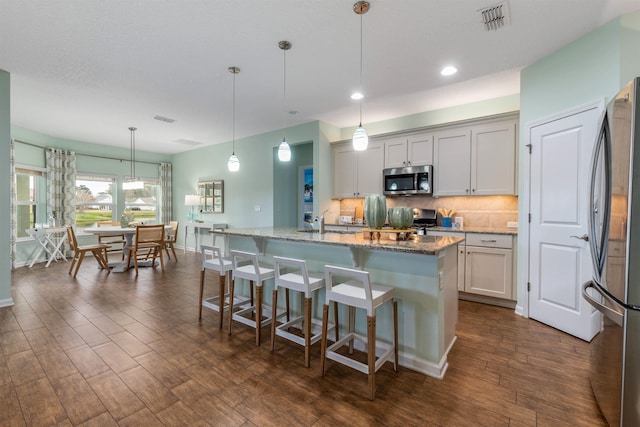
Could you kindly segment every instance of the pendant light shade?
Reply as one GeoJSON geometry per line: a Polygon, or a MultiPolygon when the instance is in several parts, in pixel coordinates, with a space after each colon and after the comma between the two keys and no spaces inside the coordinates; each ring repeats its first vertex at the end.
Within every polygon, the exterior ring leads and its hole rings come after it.
{"type": "Polygon", "coordinates": [[[279,160],[285,162],[290,161],[291,157],[291,150],[289,145],[283,137],[283,140],[279,146],[278,151],[278,156],[279,160]]]}
{"type": "Polygon", "coordinates": [[[229,157],[227,166],[229,171],[234,172],[239,171],[240,167],[240,163],[238,158],[235,154],[235,104],[236,100],[235,89],[235,80],[236,76],[241,70],[237,67],[233,66],[228,68],[228,71],[233,74],[233,103],[232,112],[233,110],[232,118],[233,116],[232,125],[233,130],[232,143],[232,155],[229,157]]]}
{"type": "Polygon", "coordinates": [[[366,131],[361,124],[356,130],[353,135],[353,139],[352,141],[354,151],[363,151],[367,149],[368,145],[368,136],[366,131]]]}
{"type": "MultiPolygon", "coordinates": [[[[283,73],[283,132],[286,132],[286,64],[286,51],[292,48],[292,44],[288,41],[280,41],[278,44],[279,47],[283,52],[284,63],[283,68],[284,72],[283,73]]],[[[289,145],[286,141],[286,137],[283,135],[283,139],[279,146],[278,151],[278,157],[279,161],[284,162],[290,161],[291,157],[291,150],[289,145]]]]}
{"type": "Polygon", "coordinates": [[[136,175],[135,170],[135,131],[138,129],[134,127],[129,127],[130,135],[130,152],[131,156],[130,163],[131,170],[130,172],[130,176],[125,179],[122,185],[123,190],[129,190],[144,189],[144,182],[139,180],[136,175]]]}
{"type": "Polygon", "coordinates": [[[359,97],[353,98],[359,100],[359,110],[360,120],[358,128],[354,131],[352,142],[354,151],[363,151],[367,149],[368,145],[368,136],[366,131],[362,126],[362,85],[363,63],[363,16],[370,8],[369,2],[365,1],[359,1],[354,4],[353,9],[356,14],[360,15],[360,90],[359,97]]]}

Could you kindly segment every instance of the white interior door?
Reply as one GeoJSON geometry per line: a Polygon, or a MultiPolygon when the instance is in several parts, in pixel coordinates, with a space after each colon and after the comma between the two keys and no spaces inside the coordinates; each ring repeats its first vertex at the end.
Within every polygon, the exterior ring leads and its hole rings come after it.
{"type": "Polygon", "coordinates": [[[581,297],[581,285],[592,278],[592,263],[588,241],[579,238],[586,235],[588,228],[590,162],[596,135],[600,110],[595,107],[543,123],[530,128],[531,155],[530,160],[530,233],[529,262],[530,274],[529,313],[530,317],[587,341],[591,340],[600,329],[600,314],[581,297]]]}

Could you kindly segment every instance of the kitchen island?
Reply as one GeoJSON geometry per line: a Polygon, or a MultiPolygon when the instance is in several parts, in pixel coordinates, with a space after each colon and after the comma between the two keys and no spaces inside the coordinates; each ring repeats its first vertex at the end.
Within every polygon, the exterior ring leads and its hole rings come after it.
{"type": "MultiPolygon", "coordinates": [[[[323,234],[289,228],[247,228],[218,230],[212,232],[225,236],[225,248],[259,253],[261,260],[272,265],[273,255],[305,259],[311,272],[323,272],[326,264],[362,269],[369,272],[374,282],[393,286],[396,290],[395,296],[398,301],[400,365],[441,379],[447,370],[447,354],[455,340],[455,325],[457,321],[457,244],[464,240],[457,237],[425,236],[408,240],[370,240],[361,233],[352,234],[329,232],[323,234]]],[[[392,307],[382,306],[378,311],[378,339],[392,342],[391,317],[392,307]]],[[[313,305],[314,317],[321,318],[324,293],[315,299],[313,305]]],[[[366,332],[366,318],[359,312],[356,317],[356,331],[366,332]]],[[[236,289],[248,292],[248,284],[236,282],[236,289]]],[[[266,305],[272,290],[265,289],[266,305]]],[[[340,312],[341,319],[347,319],[346,309],[340,312]]],[[[299,306],[293,305],[293,311],[301,310],[299,306]]],[[[273,286],[273,281],[265,286],[273,286]]]]}

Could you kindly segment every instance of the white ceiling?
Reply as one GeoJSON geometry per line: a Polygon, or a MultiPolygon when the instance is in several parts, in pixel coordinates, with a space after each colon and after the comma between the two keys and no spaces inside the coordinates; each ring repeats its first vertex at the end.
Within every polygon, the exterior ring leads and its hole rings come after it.
{"type": "MultiPolygon", "coordinates": [[[[360,17],[352,11],[353,0],[0,0],[0,68],[11,73],[11,123],[56,137],[129,148],[129,126],[137,126],[137,149],[169,154],[194,149],[175,140],[193,140],[206,145],[232,141],[232,75],[227,70],[229,66],[241,67],[236,79],[236,139],[283,128],[283,52],[277,47],[280,40],[290,40],[294,46],[287,54],[287,111],[296,110],[298,115],[286,114],[286,126],[321,120],[342,128],[358,125],[358,106],[349,96],[359,85],[360,17]],[[152,119],[155,114],[176,119],[172,125],[152,119]]],[[[370,0],[371,9],[363,18],[363,90],[363,124],[519,92],[519,70],[575,40],[618,15],[638,9],[638,0],[508,0],[510,24],[497,31],[484,31],[479,10],[497,2],[493,0],[370,0]],[[457,65],[459,73],[446,79],[438,74],[442,65],[457,65]]],[[[264,141],[275,146],[278,141],[264,141]]]]}

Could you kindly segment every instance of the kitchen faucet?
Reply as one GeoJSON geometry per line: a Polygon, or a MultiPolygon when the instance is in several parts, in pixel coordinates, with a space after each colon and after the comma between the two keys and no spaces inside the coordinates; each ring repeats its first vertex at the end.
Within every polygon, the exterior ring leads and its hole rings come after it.
{"type": "Polygon", "coordinates": [[[320,235],[325,233],[325,231],[324,214],[328,212],[330,210],[326,209],[328,210],[323,211],[319,216],[315,218],[315,221],[318,222],[318,227],[320,235]]]}

